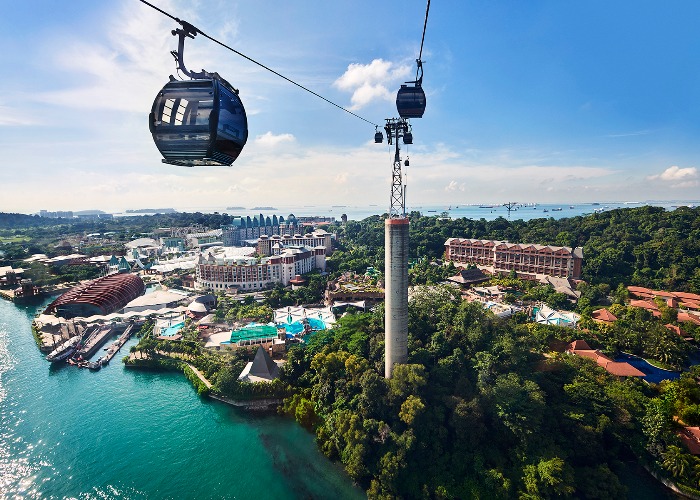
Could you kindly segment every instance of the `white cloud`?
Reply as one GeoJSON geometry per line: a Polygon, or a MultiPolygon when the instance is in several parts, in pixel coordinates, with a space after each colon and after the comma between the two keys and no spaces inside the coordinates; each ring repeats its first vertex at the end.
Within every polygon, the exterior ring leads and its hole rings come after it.
{"type": "Polygon", "coordinates": [[[0,126],[20,126],[31,125],[34,123],[26,117],[21,111],[6,106],[0,105],[0,126]]]}
{"type": "Polygon", "coordinates": [[[450,192],[460,191],[463,192],[465,191],[465,183],[461,183],[461,184],[454,180],[451,180],[447,186],[445,187],[445,191],[450,192]]]}
{"type": "Polygon", "coordinates": [[[394,94],[388,90],[387,86],[396,87],[397,82],[407,77],[412,69],[409,65],[401,65],[380,59],[375,59],[369,64],[354,63],[349,65],[345,73],[335,81],[333,85],[340,90],[352,92],[351,102],[352,102],[351,110],[357,110],[377,99],[391,100],[394,94]]]}
{"type": "Polygon", "coordinates": [[[658,180],[668,182],[672,188],[680,189],[696,187],[700,186],[700,177],[697,167],[692,167],[680,168],[677,166],[672,166],[664,170],[661,174],[653,175],[646,178],[649,180],[658,180]]]}
{"type": "Polygon", "coordinates": [[[258,135],[255,139],[255,143],[262,147],[274,147],[286,143],[292,143],[296,140],[293,134],[287,133],[275,135],[270,130],[264,134],[258,135]]]}

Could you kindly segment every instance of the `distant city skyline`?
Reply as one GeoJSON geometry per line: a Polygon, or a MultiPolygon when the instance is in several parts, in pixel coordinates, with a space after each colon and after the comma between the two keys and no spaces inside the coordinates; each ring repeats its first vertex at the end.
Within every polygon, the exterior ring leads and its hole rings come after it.
{"type": "MultiPolygon", "coordinates": [[[[424,50],[427,107],[424,118],[412,120],[414,144],[401,150],[408,157],[408,206],[524,201],[569,204],[599,201],[697,200],[700,184],[700,74],[694,62],[700,49],[694,21],[700,16],[700,3],[680,0],[671,7],[652,2],[590,2],[574,4],[551,0],[538,2],[438,2],[432,3],[424,50]]],[[[238,89],[248,114],[250,138],[239,159],[229,168],[185,168],[162,164],[146,123],[153,99],[176,68],[169,51],[177,47],[171,32],[178,24],[135,0],[100,2],[74,0],[67,6],[44,0],[2,3],[0,106],[0,145],[2,152],[0,212],[21,212],[158,207],[376,205],[380,214],[388,207],[392,154],[387,145],[373,144],[374,128],[269,73],[200,36],[187,42],[188,67],[218,72],[238,89]]],[[[397,114],[393,100],[400,83],[413,78],[425,10],[425,2],[262,2],[151,0],[156,5],[376,124],[397,114]]]]}

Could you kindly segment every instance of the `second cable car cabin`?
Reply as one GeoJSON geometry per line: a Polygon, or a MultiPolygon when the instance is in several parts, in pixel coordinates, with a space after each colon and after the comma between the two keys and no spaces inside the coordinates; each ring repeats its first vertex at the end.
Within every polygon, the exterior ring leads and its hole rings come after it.
{"type": "Polygon", "coordinates": [[[230,166],[238,157],[247,141],[248,135],[247,119],[244,107],[235,90],[224,80],[216,76],[210,78],[181,81],[173,79],[163,87],[155,99],[149,119],[150,128],[155,144],[163,156],[164,163],[190,167],[197,166],[230,166]]]}

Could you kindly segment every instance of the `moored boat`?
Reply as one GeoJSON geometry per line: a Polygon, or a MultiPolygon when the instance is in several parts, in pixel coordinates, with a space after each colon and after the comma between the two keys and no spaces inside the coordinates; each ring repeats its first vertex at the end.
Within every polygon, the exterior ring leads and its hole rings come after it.
{"type": "Polygon", "coordinates": [[[64,360],[73,354],[81,340],[80,336],[76,335],[62,343],[52,351],[46,356],[46,360],[52,362],[56,362],[64,360]]]}

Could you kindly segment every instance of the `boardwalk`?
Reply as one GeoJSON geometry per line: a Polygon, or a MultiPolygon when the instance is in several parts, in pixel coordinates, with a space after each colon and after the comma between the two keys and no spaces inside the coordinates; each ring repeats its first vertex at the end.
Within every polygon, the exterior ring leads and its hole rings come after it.
{"type": "Polygon", "coordinates": [[[188,362],[187,365],[197,376],[205,385],[208,389],[212,389],[212,385],[198,369],[188,362]]]}

